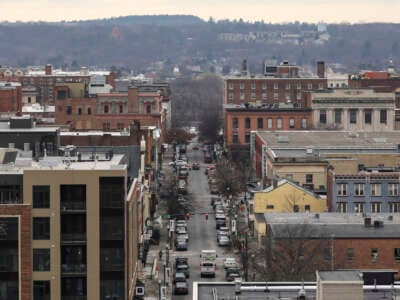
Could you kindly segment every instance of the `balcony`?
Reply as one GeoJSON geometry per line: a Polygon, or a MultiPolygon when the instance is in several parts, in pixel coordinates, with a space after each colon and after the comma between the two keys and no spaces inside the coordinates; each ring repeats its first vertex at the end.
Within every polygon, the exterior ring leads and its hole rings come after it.
{"type": "Polygon", "coordinates": [[[84,202],[62,202],[61,205],[61,213],[85,213],[86,211],[86,203],[84,202]]]}
{"type": "Polygon", "coordinates": [[[85,264],[62,264],[61,266],[61,270],[63,275],[74,275],[72,276],[86,274],[87,269],[87,265],[85,264]]]}

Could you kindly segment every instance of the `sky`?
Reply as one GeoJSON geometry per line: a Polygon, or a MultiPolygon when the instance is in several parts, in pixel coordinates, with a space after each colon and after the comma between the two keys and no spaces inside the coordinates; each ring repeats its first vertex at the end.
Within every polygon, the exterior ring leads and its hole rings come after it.
{"type": "Polygon", "coordinates": [[[260,21],[276,23],[299,21],[304,22],[315,22],[322,21],[330,23],[348,22],[353,23],[378,22],[389,22],[400,23],[400,0],[140,0],[13,0],[0,0],[0,21],[43,21],[80,20],[115,17],[130,15],[173,14],[189,14],[198,16],[205,20],[212,16],[215,20],[228,19],[237,19],[241,18],[246,21],[260,21]]]}

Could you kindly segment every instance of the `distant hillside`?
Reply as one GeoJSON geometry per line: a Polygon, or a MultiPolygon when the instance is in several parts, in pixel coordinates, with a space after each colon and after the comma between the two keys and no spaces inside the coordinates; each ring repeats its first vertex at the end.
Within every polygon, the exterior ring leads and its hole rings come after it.
{"type": "Polygon", "coordinates": [[[247,58],[251,72],[260,73],[263,59],[285,60],[302,65],[314,65],[317,60],[339,63],[347,66],[349,70],[385,68],[390,57],[398,67],[400,62],[400,24],[328,24],[322,27],[315,24],[294,22],[286,24],[273,24],[260,22],[246,23],[241,20],[205,21],[195,16],[185,15],[160,15],[158,16],[130,16],[99,20],[47,23],[43,22],[32,23],[0,23],[0,65],[34,65],[50,63],[56,67],[75,68],[80,65],[92,65],[109,68],[113,66],[120,68],[132,69],[136,72],[155,70],[169,75],[176,65],[183,74],[187,70],[212,71],[217,67],[226,69],[240,67],[242,59],[247,58]]]}

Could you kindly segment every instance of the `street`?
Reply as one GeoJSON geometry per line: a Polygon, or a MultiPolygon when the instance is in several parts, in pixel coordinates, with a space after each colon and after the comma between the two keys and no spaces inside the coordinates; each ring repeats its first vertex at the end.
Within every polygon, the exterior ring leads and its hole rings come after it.
{"type": "Polygon", "coordinates": [[[215,221],[213,208],[210,204],[211,195],[208,188],[207,177],[204,173],[205,168],[208,164],[203,164],[203,152],[200,150],[192,150],[189,145],[187,155],[190,163],[199,162],[201,166],[200,170],[191,170],[189,176],[188,187],[188,191],[192,204],[191,216],[188,222],[189,244],[188,251],[176,251],[172,253],[172,261],[174,261],[176,256],[184,256],[189,258],[190,271],[189,286],[189,295],[181,296],[173,295],[173,299],[192,299],[192,285],[193,281],[225,281],[225,274],[223,266],[223,261],[225,257],[233,257],[231,247],[220,247],[217,243],[215,221]],[[205,249],[215,249],[217,252],[217,270],[215,278],[200,278],[200,252],[205,249]],[[206,211],[210,216],[206,222],[205,215],[206,211]]]}

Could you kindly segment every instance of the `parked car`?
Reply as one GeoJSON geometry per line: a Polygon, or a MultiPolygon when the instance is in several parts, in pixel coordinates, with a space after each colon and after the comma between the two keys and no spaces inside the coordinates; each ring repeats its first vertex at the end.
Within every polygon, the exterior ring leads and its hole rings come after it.
{"type": "Polygon", "coordinates": [[[188,283],[186,282],[177,282],[175,283],[174,284],[174,295],[187,295],[188,293],[188,283]]]}
{"type": "Polygon", "coordinates": [[[224,211],[221,206],[217,207],[216,206],[215,214],[218,215],[224,215],[224,211]]]}
{"type": "Polygon", "coordinates": [[[176,271],[174,275],[173,281],[175,282],[173,283],[180,282],[186,282],[186,278],[187,278],[185,274],[182,272],[180,272],[176,271]]]}
{"type": "Polygon", "coordinates": [[[228,257],[224,259],[224,264],[223,262],[224,268],[224,269],[231,268],[237,268],[238,266],[238,264],[235,258],[231,257],[228,257]]]}
{"type": "Polygon", "coordinates": [[[195,161],[192,165],[192,170],[200,170],[200,164],[196,162],[195,161]]]}
{"type": "Polygon", "coordinates": [[[229,228],[227,227],[221,227],[217,230],[217,234],[220,234],[229,235],[229,228]]]}
{"type": "Polygon", "coordinates": [[[219,229],[221,227],[226,227],[226,219],[216,219],[216,229],[219,229]]]}
{"type": "Polygon", "coordinates": [[[183,239],[187,242],[189,241],[189,237],[188,233],[180,233],[178,234],[177,234],[176,238],[179,239],[183,239]]]}
{"type": "Polygon", "coordinates": [[[241,278],[240,272],[240,268],[234,267],[236,268],[227,268],[226,270],[226,274],[225,276],[227,281],[233,281],[237,278],[241,278]]]}
{"type": "Polygon", "coordinates": [[[186,226],[184,226],[176,225],[175,229],[175,233],[178,234],[187,234],[187,230],[186,226]]]}
{"type": "Polygon", "coordinates": [[[186,262],[186,264],[182,263],[180,263],[175,266],[175,270],[176,272],[180,272],[185,274],[186,278],[189,278],[190,276],[189,266],[186,262]]]}
{"type": "Polygon", "coordinates": [[[213,194],[219,194],[219,190],[217,186],[218,185],[211,185],[210,188],[210,193],[213,194]]]}
{"type": "Polygon", "coordinates": [[[218,245],[221,246],[229,246],[230,244],[230,240],[228,236],[224,235],[219,235],[218,238],[218,245]]]}
{"type": "Polygon", "coordinates": [[[218,197],[213,196],[213,198],[212,196],[210,202],[211,206],[215,207],[214,206],[219,203],[220,204],[222,204],[222,202],[220,198],[218,197]]]}
{"type": "Polygon", "coordinates": [[[176,220],[175,223],[176,227],[182,227],[186,229],[187,229],[187,224],[186,220],[176,220]]]}
{"type": "Polygon", "coordinates": [[[186,240],[184,239],[178,239],[176,240],[175,241],[175,250],[178,251],[187,251],[188,249],[188,244],[186,240]]]}
{"type": "Polygon", "coordinates": [[[187,192],[186,185],[187,185],[185,180],[181,179],[180,181],[179,179],[178,186],[178,193],[182,194],[186,194],[187,192]]]}
{"type": "Polygon", "coordinates": [[[201,277],[208,276],[215,277],[216,268],[215,263],[216,262],[204,261],[206,262],[202,262],[200,269],[201,277]]]}
{"type": "Polygon", "coordinates": [[[193,145],[192,149],[195,150],[199,150],[200,148],[200,146],[196,144],[197,145],[193,145]]]}

